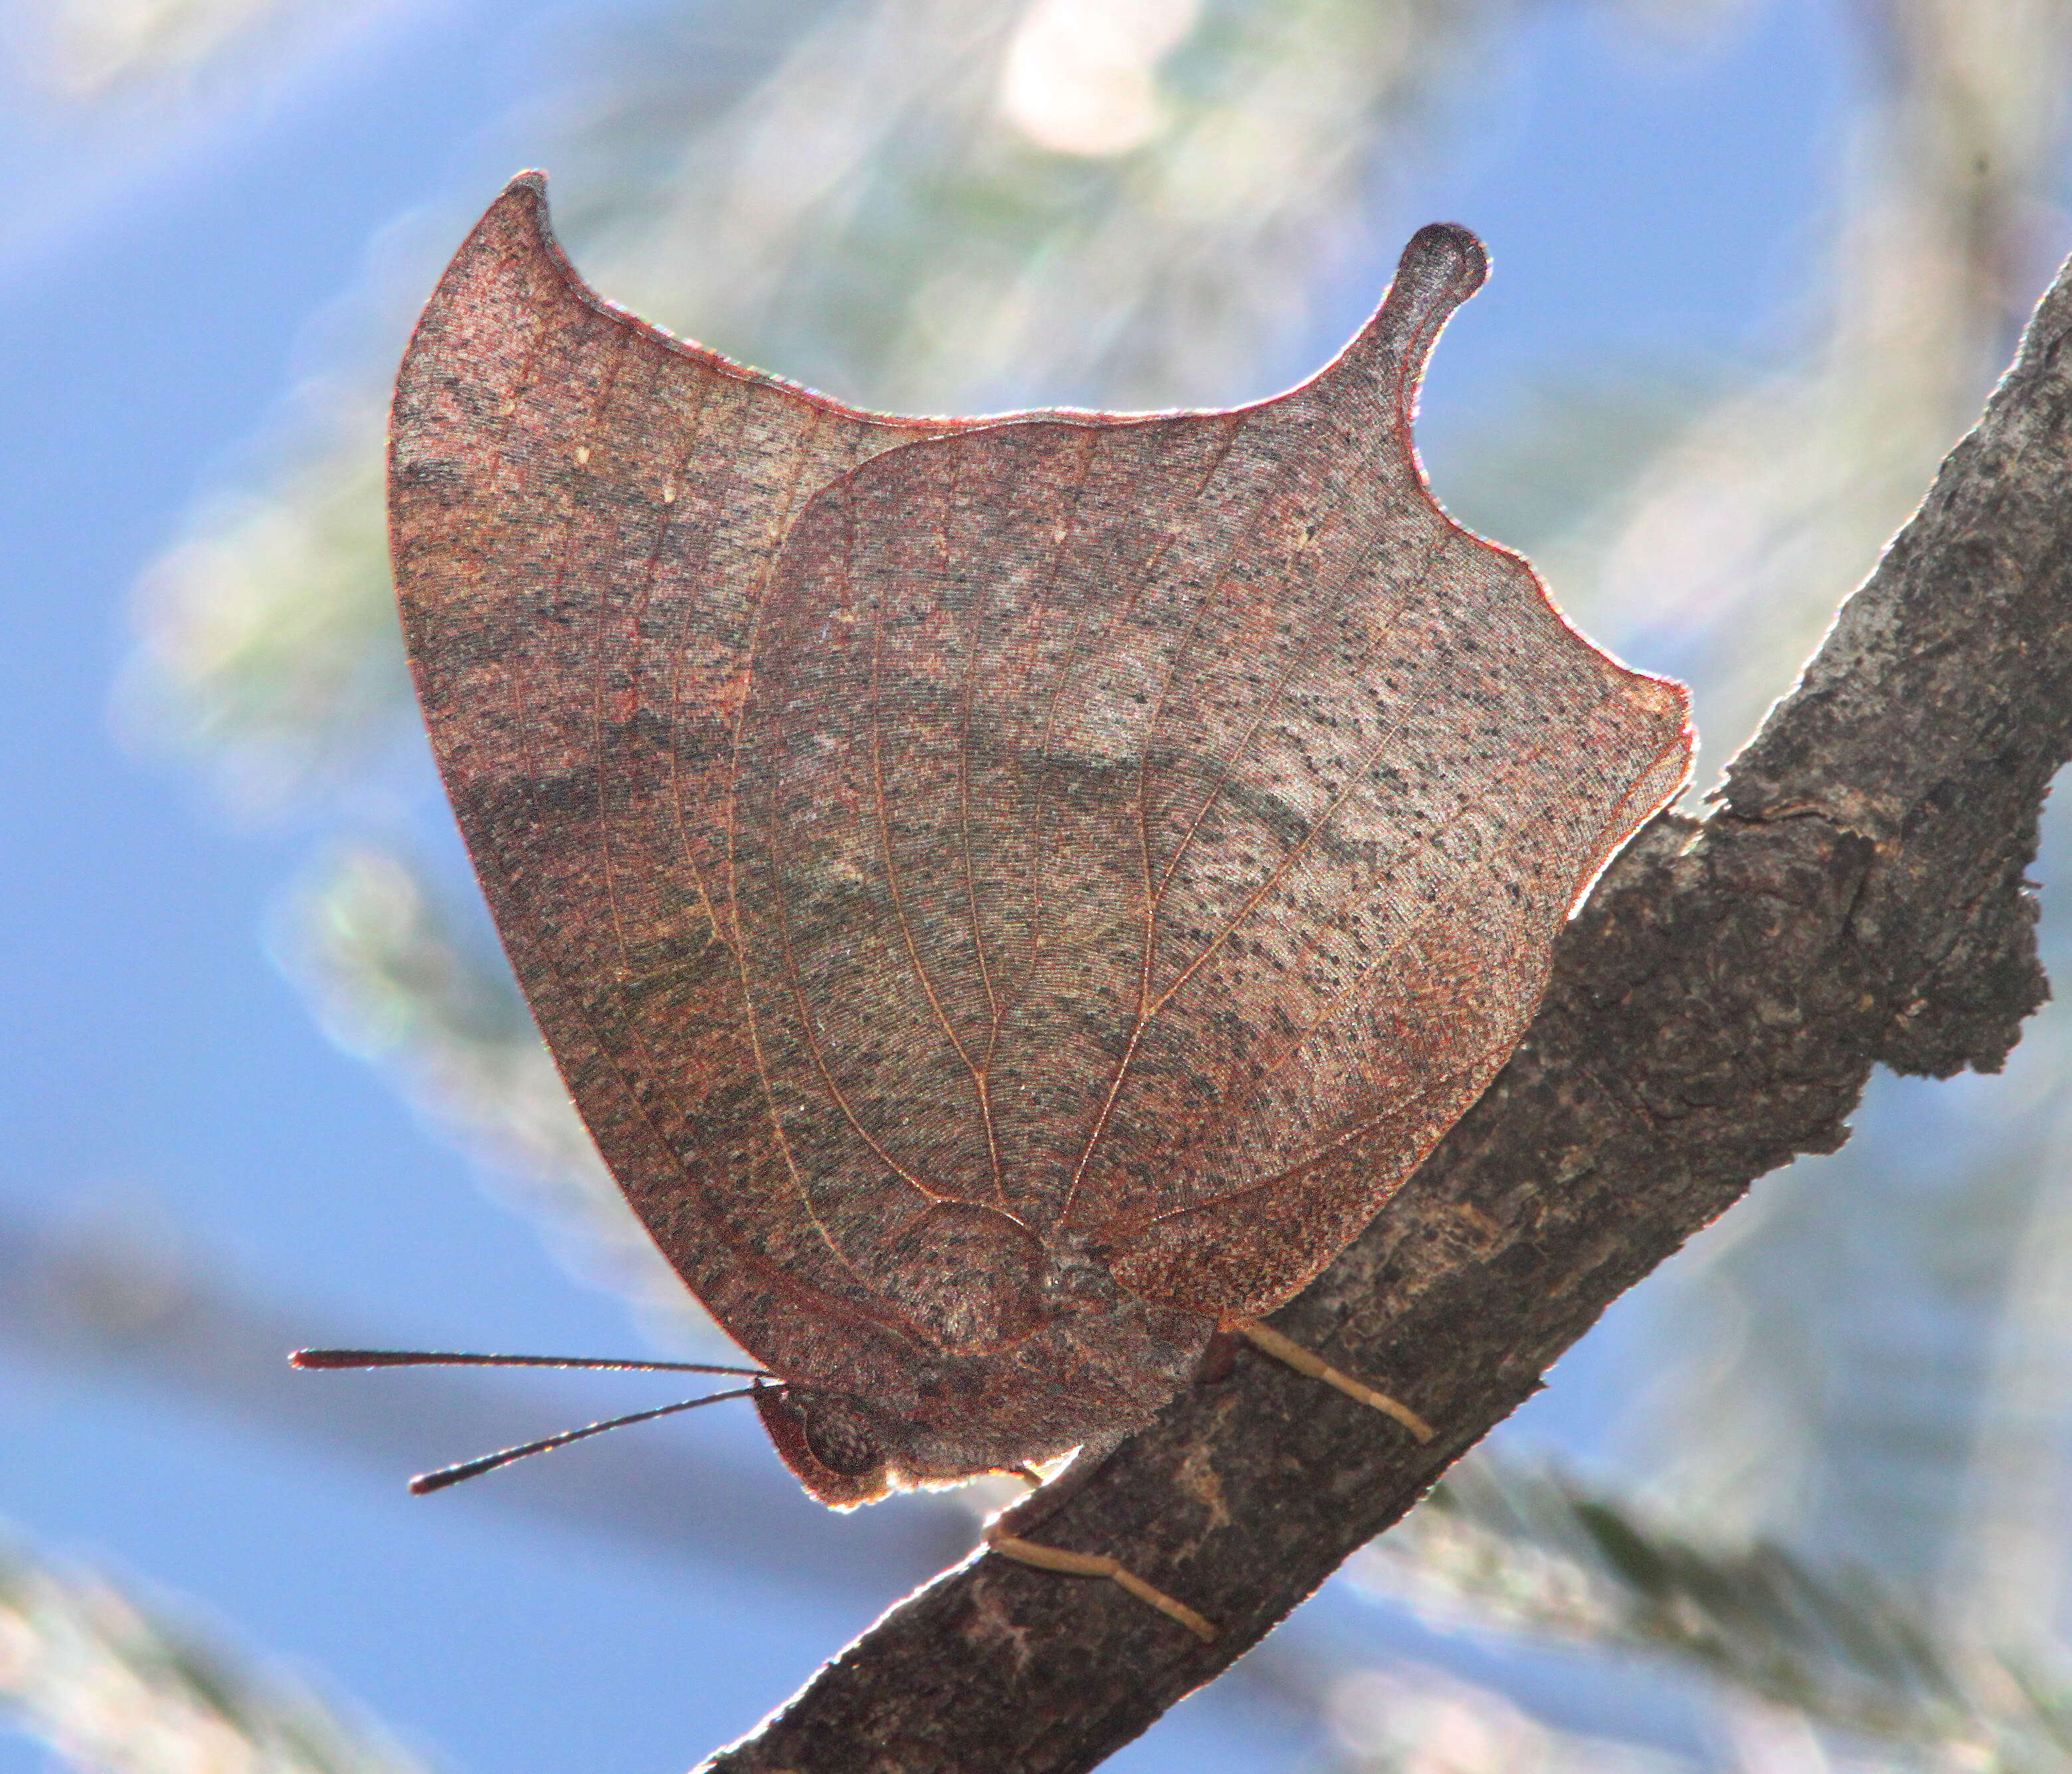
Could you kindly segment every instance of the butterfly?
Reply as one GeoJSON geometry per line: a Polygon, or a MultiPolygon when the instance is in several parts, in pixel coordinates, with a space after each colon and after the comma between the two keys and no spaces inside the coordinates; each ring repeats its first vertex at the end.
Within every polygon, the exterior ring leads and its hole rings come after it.
{"type": "Polygon", "coordinates": [[[578,1107],[635,1213],[688,1287],[758,1364],[747,1389],[780,1456],[813,1496],[838,1509],[1115,1442],[1187,1385],[1220,1334],[1250,1333],[1356,1235],[1492,1078],[1536,1008],[1563,923],[1613,853],[1684,784],[1692,745],[1683,687],[1623,667],[1568,626],[1525,561],[1453,523],[1430,494],[1411,434],[1420,378],[1441,326],[1486,275],[1481,244],[1449,224],[1416,235],[1377,313],[1334,363],[1293,392],[1231,411],[906,418],[860,411],[668,335],[594,295],[553,240],[541,175],[525,174],[494,203],[440,281],[407,351],[393,401],[390,487],[393,561],[413,673],[446,786],[509,958],[578,1107]]]}

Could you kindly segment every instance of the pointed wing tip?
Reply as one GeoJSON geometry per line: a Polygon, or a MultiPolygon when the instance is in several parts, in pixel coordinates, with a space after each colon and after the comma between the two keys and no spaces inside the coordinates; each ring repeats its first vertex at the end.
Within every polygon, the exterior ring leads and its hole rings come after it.
{"type": "Polygon", "coordinates": [[[547,195],[548,175],[541,169],[528,169],[514,176],[488,207],[454,256],[442,280],[441,293],[458,283],[486,276],[494,281],[512,274],[523,261],[543,256],[565,284],[580,289],[584,287],[555,238],[547,195]]]}
{"type": "Polygon", "coordinates": [[[553,238],[547,191],[548,176],[544,170],[528,169],[512,178],[485,211],[475,232],[477,236],[497,226],[515,227],[545,241],[553,238]]]}

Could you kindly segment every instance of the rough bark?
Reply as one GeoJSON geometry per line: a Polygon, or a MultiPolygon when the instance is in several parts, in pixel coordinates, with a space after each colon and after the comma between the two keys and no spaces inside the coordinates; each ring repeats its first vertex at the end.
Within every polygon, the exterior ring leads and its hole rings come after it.
{"type": "Polygon", "coordinates": [[[1102,1461],[1082,1463],[1011,1513],[1010,1532],[1054,1546],[1112,1554],[1220,1624],[1208,1646],[1109,1583],[1049,1575],[992,1554],[968,1561],[894,1608],[758,1730],[705,1764],[726,1772],[998,1769],[1036,1774],[1090,1768],[1260,1641],[1355,1550],[1398,1520],[1446,1467],[1540,1386],[1541,1375],[1618,1296],[1779,1164],[1837,1147],[1873,1064],[1932,1076],[1998,1067],[2047,989],[2035,951],[2035,902],[2023,882],[2049,779],[2072,749],[2072,266],[2046,297],[1978,428],[1951,453],[1924,503],[1843,611],[1799,683],[1736,762],[1709,819],[1659,818],[1619,858],[1561,942],[1553,984],[1529,1034],[1486,1094],[1361,1238],[1274,1322],[1286,1333],[1383,1386],[1440,1427],[1423,1448],[1377,1414],[1248,1352],[1227,1381],[1198,1387],[1102,1461]]]}

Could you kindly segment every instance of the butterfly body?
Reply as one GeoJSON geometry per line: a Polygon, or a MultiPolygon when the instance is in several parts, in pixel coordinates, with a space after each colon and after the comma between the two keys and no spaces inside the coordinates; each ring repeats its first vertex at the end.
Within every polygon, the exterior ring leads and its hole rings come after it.
{"type": "Polygon", "coordinates": [[[658,1245],[723,1326],[787,1385],[757,1399],[776,1445],[814,1493],[837,1504],[1041,1460],[1134,1427],[1186,1382],[1219,1321],[1282,1304],[1355,1235],[1500,1066],[1540,999],[1554,935],[1605,860],[1682,784],[1690,753],[1681,689],[1620,667],[1568,628],[1525,564],[1453,525],[1428,495],[1409,438],[1416,380],[1440,326],[1484,274],[1479,246],[1458,228],[1421,232],[1377,318],[1333,366],[1293,393],[1231,413],[941,421],[861,414],[679,342],[598,301],[553,247],[532,175],[492,207],[434,296],[398,382],[391,467],[397,571],[417,684],[454,808],[527,996],[600,1149],[658,1245]]]}
{"type": "Polygon", "coordinates": [[[894,1490],[960,1482],[979,1473],[1016,1471],[1088,1445],[1106,1445],[1149,1419],[1196,1371],[1217,1323],[1213,1317],[1129,1300],[1112,1312],[1073,1312],[994,1354],[956,1357],[920,1349],[899,1377],[869,1398],[795,1383],[757,1395],[762,1417],[779,1451],[809,1491],[834,1507],[874,1501],[894,1490]]]}

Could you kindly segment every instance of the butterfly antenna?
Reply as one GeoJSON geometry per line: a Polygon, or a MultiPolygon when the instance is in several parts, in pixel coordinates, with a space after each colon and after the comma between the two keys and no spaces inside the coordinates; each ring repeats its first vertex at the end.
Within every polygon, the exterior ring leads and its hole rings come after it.
{"type": "Polygon", "coordinates": [[[335,1370],[426,1365],[530,1367],[593,1370],[684,1372],[775,1381],[778,1377],[761,1368],[668,1361],[539,1357],[500,1354],[335,1349],[310,1349],[294,1351],[288,1359],[298,1369],[335,1370]]]}
{"type": "Polygon", "coordinates": [[[409,1480],[409,1489],[414,1495],[427,1494],[524,1458],[552,1450],[608,1431],[717,1402],[750,1396],[766,1389],[759,1383],[610,1419],[417,1476],[409,1480]]]}

